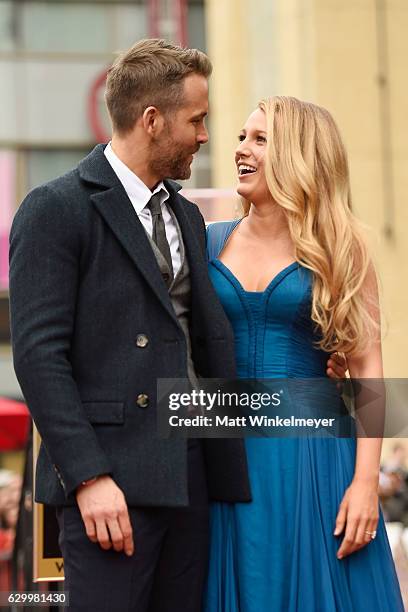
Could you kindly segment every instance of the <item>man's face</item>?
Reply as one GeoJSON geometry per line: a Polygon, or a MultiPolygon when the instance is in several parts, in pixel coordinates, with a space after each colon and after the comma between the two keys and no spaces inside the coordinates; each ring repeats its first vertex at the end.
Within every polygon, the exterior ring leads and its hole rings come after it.
{"type": "Polygon", "coordinates": [[[206,78],[197,74],[191,74],[184,79],[184,99],[183,106],[165,117],[165,125],[161,134],[151,142],[150,169],[153,174],[162,178],[170,178],[176,180],[184,180],[189,178],[191,174],[191,164],[193,160],[193,155],[199,150],[200,146],[208,141],[208,134],[205,124],[205,118],[208,113],[208,83],[206,78]]]}

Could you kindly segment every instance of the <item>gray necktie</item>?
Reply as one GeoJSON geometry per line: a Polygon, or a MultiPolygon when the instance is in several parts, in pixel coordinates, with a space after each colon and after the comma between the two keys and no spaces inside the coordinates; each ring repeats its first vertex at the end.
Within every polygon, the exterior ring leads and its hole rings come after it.
{"type": "Polygon", "coordinates": [[[168,243],[165,231],[165,226],[162,214],[160,201],[162,196],[162,190],[152,196],[147,205],[151,211],[152,219],[152,238],[164,257],[169,267],[171,280],[173,278],[173,270],[171,254],[169,243],[168,243]]]}

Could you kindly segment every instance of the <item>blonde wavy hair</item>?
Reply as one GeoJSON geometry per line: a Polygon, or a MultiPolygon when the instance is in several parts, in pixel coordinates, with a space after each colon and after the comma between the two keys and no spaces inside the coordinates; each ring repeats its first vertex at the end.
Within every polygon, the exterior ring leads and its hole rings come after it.
{"type": "MultiPolygon", "coordinates": [[[[319,348],[329,352],[336,351],[352,355],[363,353],[379,329],[375,291],[368,291],[367,275],[376,278],[361,227],[352,210],[347,155],[338,128],[329,112],[322,107],[293,98],[276,96],[262,100],[258,107],[265,113],[267,122],[267,142],[265,164],[265,174],[268,188],[275,203],[284,209],[295,250],[295,259],[314,274],[311,317],[320,333],[319,348]]],[[[248,214],[250,203],[243,200],[244,215],[248,214]]]]}

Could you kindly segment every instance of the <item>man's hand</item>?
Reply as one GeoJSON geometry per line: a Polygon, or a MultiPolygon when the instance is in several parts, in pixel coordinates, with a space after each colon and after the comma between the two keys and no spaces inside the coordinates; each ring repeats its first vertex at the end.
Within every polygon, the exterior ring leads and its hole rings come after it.
{"type": "Polygon", "coordinates": [[[115,551],[123,551],[129,556],[134,553],[133,533],[125,498],[123,493],[110,476],[104,475],[97,478],[94,482],[79,486],[76,494],[76,498],[86,530],[87,535],[92,542],[98,543],[105,551],[113,547],[115,551]]]}
{"type": "Polygon", "coordinates": [[[326,372],[329,377],[335,379],[342,379],[346,378],[346,373],[348,369],[347,361],[343,356],[338,353],[334,353],[330,355],[327,364],[327,368],[326,372]]]}

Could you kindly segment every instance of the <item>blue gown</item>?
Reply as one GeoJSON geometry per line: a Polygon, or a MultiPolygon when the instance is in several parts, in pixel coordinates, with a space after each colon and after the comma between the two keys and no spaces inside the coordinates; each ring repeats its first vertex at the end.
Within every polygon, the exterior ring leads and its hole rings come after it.
{"type": "MultiPolygon", "coordinates": [[[[209,572],[204,605],[205,612],[398,612],[404,611],[398,582],[382,515],[379,522],[376,539],[360,550],[339,561],[336,556],[342,537],[333,536],[337,512],[345,491],[353,478],[356,442],[354,437],[300,438],[249,438],[245,440],[253,502],[249,503],[212,503],[209,572]]],[[[313,347],[315,338],[310,315],[311,273],[297,263],[290,264],[274,278],[263,292],[246,292],[237,279],[217,257],[238,221],[211,224],[208,229],[208,248],[210,277],[234,330],[238,376],[242,378],[307,377],[326,376],[327,354],[313,347]]]]}

